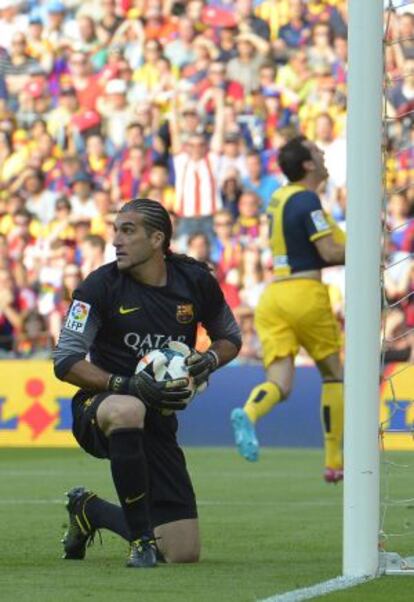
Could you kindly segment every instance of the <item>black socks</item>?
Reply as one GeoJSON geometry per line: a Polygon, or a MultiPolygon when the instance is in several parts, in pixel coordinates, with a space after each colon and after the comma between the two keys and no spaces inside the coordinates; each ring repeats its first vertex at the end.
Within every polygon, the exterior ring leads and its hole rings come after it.
{"type": "MultiPolygon", "coordinates": [[[[113,431],[109,436],[109,453],[112,476],[122,508],[129,533],[126,538],[131,541],[152,533],[149,511],[148,488],[148,476],[146,460],[143,445],[143,430],[136,428],[121,428],[113,431]]],[[[110,522],[114,521],[118,528],[108,527],[117,532],[123,537],[126,524],[122,525],[114,510],[117,507],[106,502],[112,509],[106,508],[110,513],[110,522]]],[[[88,502],[88,514],[92,509],[88,502]]]]}

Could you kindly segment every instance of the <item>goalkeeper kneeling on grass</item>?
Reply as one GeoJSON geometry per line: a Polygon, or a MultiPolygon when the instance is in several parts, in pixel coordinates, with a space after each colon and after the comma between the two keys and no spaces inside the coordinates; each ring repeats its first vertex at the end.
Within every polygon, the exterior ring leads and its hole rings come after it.
{"type": "Polygon", "coordinates": [[[312,142],[301,136],[292,139],[280,150],[279,164],[289,183],[274,193],[267,209],[270,228],[269,238],[273,257],[274,277],[262,294],[255,312],[255,325],[262,345],[266,380],[252,390],[243,408],[235,408],[231,415],[236,444],[241,455],[249,461],[257,461],[259,454],[259,445],[254,425],[276,405],[288,397],[292,388],[295,369],[294,361],[300,347],[304,347],[315,362],[322,379],[321,412],[325,443],[325,462],[324,477],[327,482],[336,483],[343,478],[342,438],[343,432],[343,373],[340,359],[341,337],[337,322],[331,308],[327,288],[321,281],[321,270],[328,266],[345,264],[344,234],[323,209],[317,191],[320,185],[328,176],[323,152],[312,142]]]}
{"type": "Polygon", "coordinates": [[[207,382],[210,374],[236,356],[241,344],[239,329],[216,281],[206,265],[169,250],[173,227],[168,213],[159,202],[148,199],[136,199],[125,203],[114,223],[115,235],[116,261],[103,266],[90,274],[75,292],[54,355],[54,369],[57,377],[80,388],[72,400],[73,433],[80,446],[90,455],[110,460],[112,478],[121,506],[109,503],[84,487],[75,487],[68,492],[69,527],[63,538],[64,559],[83,559],[86,547],[97,529],[107,528],[130,542],[127,567],[154,567],[159,559],[168,562],[198,562],[200,553],[196,500],[183,453],[176,440],[177,420],[176,411],[184,410],[191,395],[188,378],[157,382],[144,372],[134,374],[138,361],[151,350],[165,347],[172,341],[179,341],[194,349],[197,325],[202,321],[213,343],[206,353],[192,352],[186,359],[190,376],[198,388],[207,382]]]}

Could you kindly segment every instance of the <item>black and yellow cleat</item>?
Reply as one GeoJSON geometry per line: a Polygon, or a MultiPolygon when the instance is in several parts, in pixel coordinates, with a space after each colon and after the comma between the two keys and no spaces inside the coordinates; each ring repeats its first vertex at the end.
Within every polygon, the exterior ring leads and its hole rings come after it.
{"type": "Polygon", "coordinates": [[[157,566],[157,550],[154,538],[144,538],[143,538],[130,542],[130,549],[127,561],[126,566],[130,568],[151,568],[157,566]]]}
{"type": "Polygon", "coordinates": [[[68,499],[66,506],[69,517],[69,526],[62,539],[64,550],[63,559],[69,559],[80,560],[85,557],[86,547],[92,543],[96,531],[91,525],[87,517],[85,509],[87,502],[94,497],[96,497],[96,494],[87,490],[83,487],[74,487],[66,494],[68,499]]]}

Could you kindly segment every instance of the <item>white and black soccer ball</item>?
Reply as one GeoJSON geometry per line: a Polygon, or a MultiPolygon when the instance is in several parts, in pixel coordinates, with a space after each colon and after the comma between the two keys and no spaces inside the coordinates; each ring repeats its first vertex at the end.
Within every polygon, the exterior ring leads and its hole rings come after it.
{"type": "Polygon", "coordinates": [[[197,390],[192,379],[189,374],[188,369],[185,363],[185,359],[191,352],[190,348],[183,343],[177,342],[172,342],[167,346],[160,349],[152,350],[139,361],[136,368],[136,373],[144,372],[157,382],[168,380],[173,380],[181,378],[185,378],[189,379],[189,384],[187,388],[192,391],[192,396],[186,401],[187,405],[193,398],[197,392],[197,390]]]}

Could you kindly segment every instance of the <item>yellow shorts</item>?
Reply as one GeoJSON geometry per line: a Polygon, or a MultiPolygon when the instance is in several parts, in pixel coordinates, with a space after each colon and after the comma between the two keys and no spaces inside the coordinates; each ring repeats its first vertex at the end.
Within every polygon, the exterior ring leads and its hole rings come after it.
{"type": "Polygon", "coordinates": [[[309,354],[315,361],[319,361],[340,350],[341,346],[341,338],[339,326],[333,314],[330,304],[327,286],[315,280],[303,279],[298,279],[271,283],[264,291],[257,306],[255,314],[255,326],[263,347],[263,362],[266,369],[276,358],[283,358],[291,355],[295,357],[301,346],[305,348],[309,354]]]}

